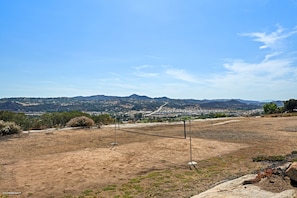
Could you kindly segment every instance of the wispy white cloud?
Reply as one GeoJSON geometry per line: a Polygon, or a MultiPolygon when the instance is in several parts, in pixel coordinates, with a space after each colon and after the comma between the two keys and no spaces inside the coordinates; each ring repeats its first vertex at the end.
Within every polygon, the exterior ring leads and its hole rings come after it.
{"type": "Polygon", "coordinates": [[[290,59],[281,58],[279,59],[264,61],[257,63],[251,63],[241,60],[235,60],[232,62],[226,63],[224,64],[225,72],[220,74],[216,74],[207,79],[208,85],[212,91],[212,95],[216,94],[217,96],[232,98],[232,97],[262,99],[287,99],[293,97],[294,93],[292,92],[297,86],[297,69],[294,65],[294,61],[290,59]]]}
{"type": "Polygon", "coordinates": [[[195,77],[184,70],[182,69],[175,69],[170,68],[166,69],[165,73],[170,76],[177,79],[182,80],[187,82],[196,83],[198,82],[196,78],[195,77]]]}
{"type": "Polygon", "coordinates": [[[264,61],[267,61],[273,57],[275,57],[281,54],[280,52],[273,52],[273,53],[265,55],[264,61]]]}
{"type": "Polygon", "coordinates": [[[264,49],[266,48],[270,49],[263,57],[261,61],[251,62],[244,60],[230,59],[223,64],[225,70],[221,73],[214,74],[204,79],[208,84],[209,90],[215,91],[217,95],[233,97],[243,97],[247,98],[250,96],[260,99],[270,99],[272,98],[277,99],[288,98],[292,97],[292,92],[289,90],[294,90],[297,85],[297,67],[296,58],[291,55],[295,53],[284,53],[287,49],[285,43],[286,40],[297,33],[297,29],[286,30],[279,26],[278,26],[276,31],[271,33],[261,32],[247,33],[243,35],[253,37],[255,41],[263,43],[260,49],[264,49]]]}
{"type": "Polygon", "coordinates": [[[139,77],[150,78],[154,78],[159,76],[160,74],[156,72],[147,71],[149,70],[153,70],[154,68],[154,66],[150,65],[140,65],[142,66],[138,66],[134,67],[135,71],[133,74],[139,77]]]}
{"type": "MultiPolygon", "coordinates": [[[[286,39],[291,36],[297,33],[297,26],[291,29],[292,30],[287,30],[278,25],[277,30],[271,33],[262,32],[246,33],[242,35],[247,36],[254,37],[256,41],[261,42],[265,45],[260,46],[260,49],[269,48],[272,50],[265,55],[262,61],[254,63],[250,63],[246,61],[240,60],[233,60],[229,62],[224,64],[224,69],[225,67],[227,73],[232,74],[239,76],[246,75],[257,77],[263,79],[266,77],[270,80],[277,77],[281,78],[285,78],[288,76],[296,75],[297,68],[296,67],[296,59],[292,57],[288,56],[283,56],[284,53],[280,51],[278,47],[281,41],[286,39]]],[[[283,47],[285,51],[287,46],[283,45],[283,47]]]]}
{"type": "Polygon", "coordinates": [[[264,44],[259,47],[261,49],[263,49],[269,48],[275,50],[279,48],[280,46],[280,41],[297,33],[297,27],[295,27],[292,29],[291,30],[287,30],[278,25],[276,31],[269,33],[264,32],[260,32],[244,33],[239,35],[244,36],[246,36],[254,38],[254,41],[257,41],[264,44]]]}
{"type": "Polygon", "coordinates": [[[227,73],[231,73],[237,75],[242,75],[240,74],[249,75],[261,75],[261,79],[262,78],[266,75],[273,76],[282,76],[288,74],[289,74],[295,71],[295,68],[291,66],[292,62],[291,60],[287,59],[277,59],[275,60],[269,60],[257,63],[250,63],[240,60],[233,60],[235,61],[229,63],[225,63],[224,66],[227,72],[227,73]]]}
{"type": "Polygon", "coordinates": [[[154,67],[151,65],[144,64],[146,65],[135,66],[134,69],[139,70],[150,68],[154,67]]]}

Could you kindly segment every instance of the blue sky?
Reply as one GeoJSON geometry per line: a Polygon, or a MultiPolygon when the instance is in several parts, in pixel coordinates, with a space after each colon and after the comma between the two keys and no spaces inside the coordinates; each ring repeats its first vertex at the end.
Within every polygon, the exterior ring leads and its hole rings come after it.
{"type": "Polygon", "coordinates": [[[15,0],[11,1],[0,1],[0,69],[1,73],[0,84],[0,98],[11,97],[62,97],[98,95],[128,96],[134,93],[151,97],[160,97],[202,99],[235,98],[258,100],[286,100],[297,97],[297,2],[293,0],[146,0],[52,0],[48,1],[32,0],[15,0]]]}

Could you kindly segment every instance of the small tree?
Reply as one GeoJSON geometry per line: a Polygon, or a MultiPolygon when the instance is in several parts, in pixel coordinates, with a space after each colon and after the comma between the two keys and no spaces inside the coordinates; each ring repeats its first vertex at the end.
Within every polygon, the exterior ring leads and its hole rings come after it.
{"type": "Polygon", "coordinates": [[[269,102],[271,103],[267,103],[263,105],[264,113],[266,114],[270,114],[277,113],[278,109],[277,105],[275,103],[269,102]]]}
{"type": "Polygon", "coordinates": [[[99,125],[103,124],[107,125],[108,124],[114,123],[114,119],[108,114],[103,114],[99,115],[92,115],[91,118],[93,119],[95,123],[99,125]]]}
{"type": "Polygon", "coordinates": [[[94,125],[94,121],[92,119],[85,116],[79,116],[81,117],[77,117],[70,120],[66,125],[70,127],[90,127],[94,125]]]}

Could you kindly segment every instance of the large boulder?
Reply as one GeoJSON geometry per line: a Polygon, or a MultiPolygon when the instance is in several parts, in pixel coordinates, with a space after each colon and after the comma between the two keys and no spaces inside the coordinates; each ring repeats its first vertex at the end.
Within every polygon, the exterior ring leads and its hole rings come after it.
{"type": "Polygon", "coordinates": [[[297,162],[293,162],[290,166],[286,171],[286,175],[290,177],[290,179],[296,182],[297,182],[297,162]]]}
{"type": "Polygon", "coordinates": [[[290,190],[286,190],[282,192],[278,193],[275,193],[267,191],[260,189],[260,187],[253,185],[243,185],[244,180],[245,181],[254,179],[257,175],[253,174],[249,174],[251,175],[246,175],[236,179],[222,183],[204,192],[194,196],[191,198],[246,198],[263,197],[276,198],[293,198],[297,197],[296,192],[296,191],[292,189],[290,190]]]}

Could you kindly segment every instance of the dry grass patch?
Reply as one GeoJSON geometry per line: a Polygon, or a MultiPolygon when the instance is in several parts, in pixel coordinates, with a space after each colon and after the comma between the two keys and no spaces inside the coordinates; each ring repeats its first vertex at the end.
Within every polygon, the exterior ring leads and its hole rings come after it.
{"type": "Polygon", "coordinates": [[[55,130],[50,136],[43,133],[32,133],[0,140],[0,192],[17,191],[28,197],[146,197],[187,197],[196,194],[209,188],[220,181],[240,176],[260,169],[268,165],[261,162],[252,162],[253,158],[259,156],[273,156],[284,155],[296,150],[297,133],[282,131],[287,127],[296,127],[297,116],[286,118],[242,118],[235,122],[224,119],[193,121],[191,130],[192,142],[193,160],[198,162],[197,169],[189,169],[188,163],[190,159],[189,144],[189,139],[183,139],[183,123],[166,125],[146,126],[134,128],[128,128],[117,130],[117,136],[118,146],[112,147],[111,143],[115,141],[115,130],[112,126],[99,129],[82,129],[66,131],[55,130]],[[224,124],[214,125],[213,124],[225,121],[224,124]]]}

